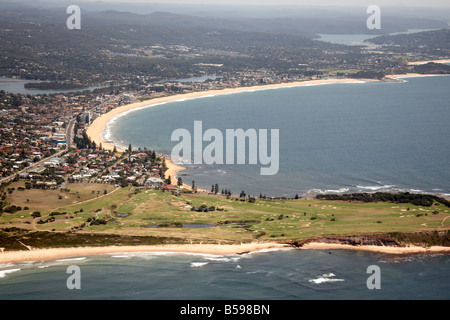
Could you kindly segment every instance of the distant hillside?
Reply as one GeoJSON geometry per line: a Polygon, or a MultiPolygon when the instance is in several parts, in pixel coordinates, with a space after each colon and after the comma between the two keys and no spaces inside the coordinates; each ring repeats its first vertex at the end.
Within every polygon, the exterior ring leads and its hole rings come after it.
{"type": "MultiPolygon", "coordinates": [[[[89,4],[80,4],[83,18],[83,26],[100,26],[129,24],[138,25],[150,25],[170,27],[218,29],[293,35],[311,39],[320,34],[369,34],[378,35],[406,31],[410,29],[434,29],[447,28],[448,24],[442,20],[433,19],[405,14],[400,11],[387,10],[383,17],[382,30],[369,30],[366,26],[366,20],[368,16],[364,7],[345,10],[341,8],[277,7],[271,10],[267,7],[217,6],[183,6],[190,9],[183,10],[173,5],[148,4],[144,6],[140,4],[107,4],[99,1],[95,5],[89,4]],[[146,7],[141,12],[138,7],[146,7]]],[[[7,19],[14,16],[14,21],[49,23],[63,23],[67,17],[65,13],[65,5],[69,2],[58,2],[54,5],[46,7],[44,2],[26,4],[24,0],[21,4],[4,2],[0,14],[0,18],[7,19]]]]}
{"type": "Polygon", "coordinates": [[[430,63],[419,65],[414,66],[414,72],[422,74],[450,74],[450,65],[448,65],[437,63],[430,62],[430,63]]]}
{"type": "Polygon", "coordinates": [[[395,52],[409,52],[415,54],[415,53],[424,55],[429,54],[435,54],[441,56],[450,56],[450,29],[446,28],[445,29],[407,34],[391,35],[386,35],[366,40],[366,41],[374,44],[383,45],[388,50],[395,52]]]}

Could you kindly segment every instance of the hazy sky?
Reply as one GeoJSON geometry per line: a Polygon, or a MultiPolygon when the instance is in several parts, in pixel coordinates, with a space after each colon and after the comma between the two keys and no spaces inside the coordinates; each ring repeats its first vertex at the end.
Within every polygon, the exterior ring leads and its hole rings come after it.
{"type": "Polygon", "coordinates": [[[119,2],[152,3],[159,3],[163,4],[168,3],[191,4],[192,3],[209,5],[213,4],[246,5],[303,5],[314,6],[318,5],[325,6],[367,6],[371,5],[386,6],[402,6],[411,7],[422,6],[431,7],[429,6],[438,7],[450,7],[450,0],[317,0],[313,1],[297,0],[128,0],[130,1],[122,0],[105,0],[101,1],[95,0],[83,0],[85,1],[108,2],[119,2]]]}

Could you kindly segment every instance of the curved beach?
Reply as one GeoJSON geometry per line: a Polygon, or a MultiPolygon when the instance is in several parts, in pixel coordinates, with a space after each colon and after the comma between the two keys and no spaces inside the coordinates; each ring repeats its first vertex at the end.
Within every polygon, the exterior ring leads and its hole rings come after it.
{"type": "MultiPolygon", "coordinates": [[[[135,109],[151,107],[165,103],[176,101],[183,99],[190,99],[223,94],[237,93],[242,92],[260,90],[274,89],[286,87],[295,87],[321,84],[370,81],[375,81],[371,79],[330,79],[310,80],[284,83],[246,87],[241,87],[213,90],[200,91],[155,98],[140,102],[120,106],[96,118],[87,130],[87,134],[91,140],[95,142],[99,146],[101,142],[103,148],[113,151],[114,147],[119,151],[124,151],[114,145],[109,141],[105,141],[102,136],[103,131],[108,123],[117,116],[121,114],[135,109]]],[[[175,164],[169,159],[166,158],[166,164],[168,168],[167,175],[172,177],[172,183],[176,183],[175,179],[177,172],[183,170],[184,168],[175,164]]]]}
{"type": "MultiPolygon", "coordinates": [[[[248,91],[272,89],[287,87],[294,87],[318,84],[367,81],[366,79],[349,79],[330,79],[312,80],[275,84],[257,86],[247,87],[241,87],[213,90],[200,91],[155,98],[135,103],[124,105],[116,108],[102,115],[94,120],[87,130],[87,135],[98,144],[102,143],[103,148],[110,150],[114,150],[114,145],[109,142],[104,141],[102,137],[102,133],[108,122],[118,115],[138,108],[149,107],[182,99],[188,99],[225,94],[235,93],[248,91]]],[[[118,147],[117,150],[121,151],[118,147]]]]}

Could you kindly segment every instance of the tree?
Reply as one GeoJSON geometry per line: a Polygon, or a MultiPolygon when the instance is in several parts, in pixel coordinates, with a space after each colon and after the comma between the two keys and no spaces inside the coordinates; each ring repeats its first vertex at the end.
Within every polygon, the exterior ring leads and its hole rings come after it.
{"type": "Polygon", "coordinates": [[[41,217],[41,213],[38,211],[33,212],[31,215],[34,219],[35,218],[41,217]]]}
{"type": "Polygon", "coordinates": [[[219,185],[216,183],[214,186],[214,193],[217,194],[219,190],[219,185]]]}
{"type": "Polygon", "coordinates": [[[182,186],[183,182],[182,183],[182,179],[183,178],[179,177],[177,179],[177,184],[180,188],[182,186]]]}
{"type": "Polygon", "coordinates": [[[240,194],[241,199],[242,197],[246,197],[246,194],[244,190],[242,190],[240,194]]]}
{"type": "Polygon", "coordinates": [[[128,162],[131,162],[132,146],[131,143],[130,145],[129,143],[128,152],[128,162]]]}

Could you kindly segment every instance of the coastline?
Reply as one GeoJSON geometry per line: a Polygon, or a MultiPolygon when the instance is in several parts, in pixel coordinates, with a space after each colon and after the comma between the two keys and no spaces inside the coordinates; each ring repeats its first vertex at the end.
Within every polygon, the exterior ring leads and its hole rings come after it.
{"type": "Polygon", "coordinates": [[[275,243],[249,243],[247,244],[226,245],[216,244],[178,244],[134,246],[117,246],[95,247],[47,248],[49,249],[34,249],[27,251],[9,251],[0,253],[0,264],[50,260],[93,255],[100,255],[116,253],[138,253],[136,252],[188,254],[229,255],[256,252],[263,250],[276,250],[292,248],[291,246],[285,244],[275,243]]]}
{"type": "Polygon", "coordinates": [[[328,243],[314,242],[310,242],[305,244],[300,248],[304,249],[325,250],[341,249],[342,250],[351,250],[371,252],[398,255],[416,254],[435,253],[450,254],[450,247],[438,246],[425,247],[419,246],[408,246],[404,247],[388,246],[366,245],[358,245],[338,244],[328,243]]]}
{"type": "MultiPolygon", "coordinates": [[[[108,141],[103,138],[103,132],[110,121],[123,114],[129,112],[139,109],[148,108],[155,106],[172,102],[211,96],[262,90],[305,86],[326,84],[345,83],[359,83],[371,81],[384,81],[401,82],[403,78],[415,77],[440,76],[433,74],[406,73],[402,74],[386,75],[384,79],[378,80],[373,79],[333,78],[300,81],[244,87],[239,87],[191,92],[184,93],[152,98],[144,101],[123,105],[115,108],[101,115],[94,120],[88,128],[86,132],[89,138],[98,145],[102,144],[102,148],[112,151],[115,147],[118,152],[125,151],[111,141],[108,141]]],[[[166,177],[171,176],[171,185],[177,185],[177,173],[186,169],[186,168],[173,162],[170,156],[164,155],[167,168],[166,177]]],[[[184,182],[183,187],[189,190],[192,187],[184,182]]],[[[450,62],[450,60],[446,59],[444,60],[432,60],[436,62],[450,62]]],[[[418,61],[411,64],[427,63],[431,61],[418,61]]],[[[200,192],[208,192],[207,190],[197,189],[200,192]]]]}
{"type": "MultiPolygon", "coordinates": [[[[245,87],[240,87],[192,92],[162,97],[158,97],[140,102],[133,103],[117,107],[106,113],[101,115],[95,119],[87,129],[87,136],[98,145],[102,144],[103,149],[113,151],[115,146],[118,152],[124,151],[110,142],[103,140],[102,133],[107,124],[116,117],[126,112],[141,108],[147,108],[166,103],[183,100],[225,94],[238,93],[259,90],[275,89],[289,87],[295,87],[324,84],[341,83],[369,81],[376,81],[372,79],[357,79],[348,78],[344,79],[331,79],[309,80],[257,86],[245,87]]],[[[174,163],[170,158],[166,157],[166,164],[168,168],[166,172],[167,176],[171,175],[172,184],[176,185],[176,173],[185,169],[185,168],[174,163]]],[[[186,185],[184,187],[190,187],[186,185]]]]}
{"type": "MultiPolygon", "coordinates": [[[[237,254],[245,252],[253,252],[268,249],[276,250],[289,248],[293,250],[292,246],[275,243],[234,245],[172,245],[113,247],[101,247],[38,249],[30,251],[5,252],[0,254],[0,263],[40,260],[49,260],[84,255],[93,255],[120,252],[164,252],[209,254],[224,255],[237,254]]],[[[140,102],[120,106],[98,117],[87,129],[88,136],[99,145],[100,142],[105,149],[113,150],[114,145],[103,140],[102,132],[109,121],[121,114],[139,108],[150,107],[164,103],[208,96],[257,90],[263,90],[287,87],[297,87],[317,84],[358,82],[367,81],[381,81],[370,79],[323,79],[258,86],[230,88],[219,90],[212,90],[187,93],[155,98],[140,102]]],[[[364,245],[358,246],[343,244],[335,244],[315,242],[310,242],[303,245],[299,250],[332,250],[336,249],[353,250],[399,255],[410,254],[416,254],[439,253],[450,254],[450,247],[427,247],[415,246],[397,247],[364,245]]],[[[186,168],[173,163],[170,159],[166,158],[166,164],[168,168],[166,175],[171,175],[172,183],[176,185],[176,173],[186,168]]],[[[412,73],[405,74],[387,75],[386,78],[391,79],[410,77],[422,77],[427,75],[412,73]]],[[[117,146],[117,151],[121,151],[117,146]]]]}
{"type": "Polygon", "coordinates": [[[254,243],[230,245],[210,244],[192,244],[132,246],[83,247],[63,248],[34,249],[27,251],[9,251],[0,253],[0,265],[5,264],[63,259],[86,256],[120,253],[161,253],[184,254],[230,255],[270,251],[287,250],[352,250],[397,255],[420,254],[450,254],[450,247],[435,246],[431,247],[412,246],[398,247],[367,245],[354,245],[311,242],[305,244],[299,248],[295,248],[290,245],[286,244],[271,242],[265,243],[254,243]]]}
{"type": "MultiPolygon", "coordinates": [[[[339,78],[327,78],[329,79],[310,80],[272,84],[247,87],[240,87],[190,92],[161,97],[157,97],[143,101],[124,105],[115,108],[108,112],[101,115],[95,119],[87,129],[86,133],[90,139],[94,141],[98,146],[101,142],[103,148],[111,151],[116,147],[117,151],[121,152],[125,151],[108,141],[105,141],[102,136],[102,133],[107,124],[114,118],[126,112],[132,111],[136,109],[147,108],[171,102],[210,96],[260,90],[274,89],[290,87],[297,87],[313,85],[340,83],[375,81],[384,81],[382,80],[367,79],[339,78]]],[[[404,74],[386,75],[385,78],[394,79],[408,77],[420,77],[428,75],[415,73],[408,73],[404,74]]],[[[431,61],[423,61],[411,62],[408,64],[418,64],[430,62],[450,62],[450,60],[435,60],[431,61]]],[[[173,168],[172,173],[185,168],[176,165],[169,159],[170,163],[173,168]]],[[[437,76],[432,74],[428,76],[437,76]]]]}

